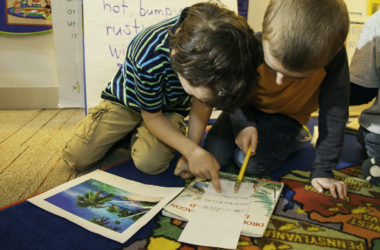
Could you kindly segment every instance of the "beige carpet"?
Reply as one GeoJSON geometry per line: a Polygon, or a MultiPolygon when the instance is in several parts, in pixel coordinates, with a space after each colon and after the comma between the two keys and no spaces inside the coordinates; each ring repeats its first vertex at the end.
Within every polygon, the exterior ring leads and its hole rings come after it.
{"type": "MultiPolygon", "coordinates": [[[[83,109],[59,109],[55,110],[0,110],[0,208],[45,191],[85,173],[78,173],[68,167],[61,158],[61,150],[74,131],[76,125],[85,115],[83,109]]],[[[90,170],[106,167],[130,158],[128,151],[122,148],[116,148],[110,151],[106,158],[90,170]]]]}

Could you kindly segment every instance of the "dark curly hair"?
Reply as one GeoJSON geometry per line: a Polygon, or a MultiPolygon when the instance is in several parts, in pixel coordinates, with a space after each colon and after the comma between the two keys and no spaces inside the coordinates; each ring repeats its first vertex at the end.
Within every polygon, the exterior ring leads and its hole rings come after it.
{"type": "Polygon", "coordinates": [[[252,85],[258,81],[258,74],[256,70],[258,66],[259,58],[259,43],[255,38],[252,30],[243,17],[239,16],[232,11],[212,3],[198,3],[187,9],[187,14],[184,20],[179,26],[175,32],[169,32],[170,40],[170,48],[176,52],[171,54],[171,64],[174,70],[187,80],[191,86],[196,87],[202,86],[211,90],[212,95],[206,103],[209,106],[226,111],[232,111],[244,104],[246,98],[252,85]]]}

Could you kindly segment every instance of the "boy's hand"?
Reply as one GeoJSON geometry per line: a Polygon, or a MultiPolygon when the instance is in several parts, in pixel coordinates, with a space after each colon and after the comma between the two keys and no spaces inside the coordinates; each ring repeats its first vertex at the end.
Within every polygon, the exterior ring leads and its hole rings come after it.
{"type": "Polygon", "coordinates": [[[208,152],[201,147],[197,147],[190,155],[187,160],[189,169],[192,174],[198,177],[206,179],[210,179],[217,192],[221,192],[221,188],[218,171],[220,168],[220,166],[216,159],[208,152]]]}
{"type": "Polygon", "coordinates": [[[249,126],[240,131],[240,132],[236,137],[235,142],[240,149],[244,152],[246,152],[250,144],[251,146],[251,155],[253,155],[257,152],[256,151],[258,140],[258,133],[257,128],[253,126],[249,126]]]}
{"type": "Polygon", "coordinates": [[[313,178],[311,182],[312,186],[320,193],[322,193],[324,188],[330,190],[331,195],[335,198],[337,198],[337,192],[340,199],[344,199],[347,195],[347,183],[333,179],[334,178],[313,178]]]}
{"type": "Polygon", "coordinates": [[[178,176],[184,179],[194,177],[194,175],[190,172],[187,161],[184,156],[181,156],[176,165],[176,167],[174,171],[174,175],[178,176]]]}

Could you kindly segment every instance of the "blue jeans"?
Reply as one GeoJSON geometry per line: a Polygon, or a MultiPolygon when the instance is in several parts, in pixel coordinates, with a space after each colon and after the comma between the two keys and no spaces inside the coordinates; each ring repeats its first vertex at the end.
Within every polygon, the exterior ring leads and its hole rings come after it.
{"type": "Polygon", "coordinates": [[[368,158],[373,158],[380,157],[380,134],[377,134],[369,131],[362,127],[360,127],[357,133],[357,138],[360,144],[362,145],[363,149],[361,160],[363,161],[368,158]]]}
{"type": "MultiPolygon", "coordinates": [[[[293,153],[301,149],[301,144],[296,138],[302,126],[298,121],[284,115],[278,114],[268,114],[252,108],[252,115],[255,119],[256,125],[258,132],[258,142],[256,154],[250,158],[245,174],[252,175],[252,174],[261,176],[270,174],[281,167],[287,158],[293,153]]],[[[229,115],[223,112],[213,125],[205,140],[205,149],[209,151],[218,161],[222,169],[234,163],[240,167],[244,157],[244,153],[239,149],[235,143],[235,138],[237,135],[233,133],[231,122],[229,115]]]]}

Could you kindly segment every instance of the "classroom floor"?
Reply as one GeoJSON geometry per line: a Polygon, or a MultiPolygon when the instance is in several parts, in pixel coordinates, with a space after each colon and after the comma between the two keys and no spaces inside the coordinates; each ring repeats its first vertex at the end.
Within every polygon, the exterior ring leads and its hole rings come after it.
{"type": "MultiPolygon", "coordinates": [[[[0,193],[0,207],[2,207],[37,194],[43,192],[83,174],[69,168],[61,158],[61,151],[65,144],[71,137],[76,125],[85,116],[84,109],[55,109],[51,110],[0,110],[0,186],[2,191],[0,193]]],[[[130,159],[129,152],[122,148],[113,149],[107,157],[92,169],[105,167],[126,160],[130,159]]]]}
{"type": "MultiPolygon", "coordinates": [[[[0,194],[0,207],[2,207],[50,189],[83,174],[79,174],[66,165],[61,158],[61,150],[74,131],[76,125],[85,115],[84,109],[54,109],[44,110],[36,109],[34,110],[0,110],[0,158],[0,184],[2,191],[0,194]]],[[[119,147],[115,147],[107,156],[103,161],[99,162],[93,169],[107,167],[130,158],[129,153],[126,149],[119,147]]],[[[359,115],[361,111],[370,104],[360,106],[350,107],[350,115],[354,117],[359,115]]],[[[216,119],[220,112],[214,112],[211,118],[216,119]]],[[[312,116],[318,116],[317,111],[312,116]]]]}

